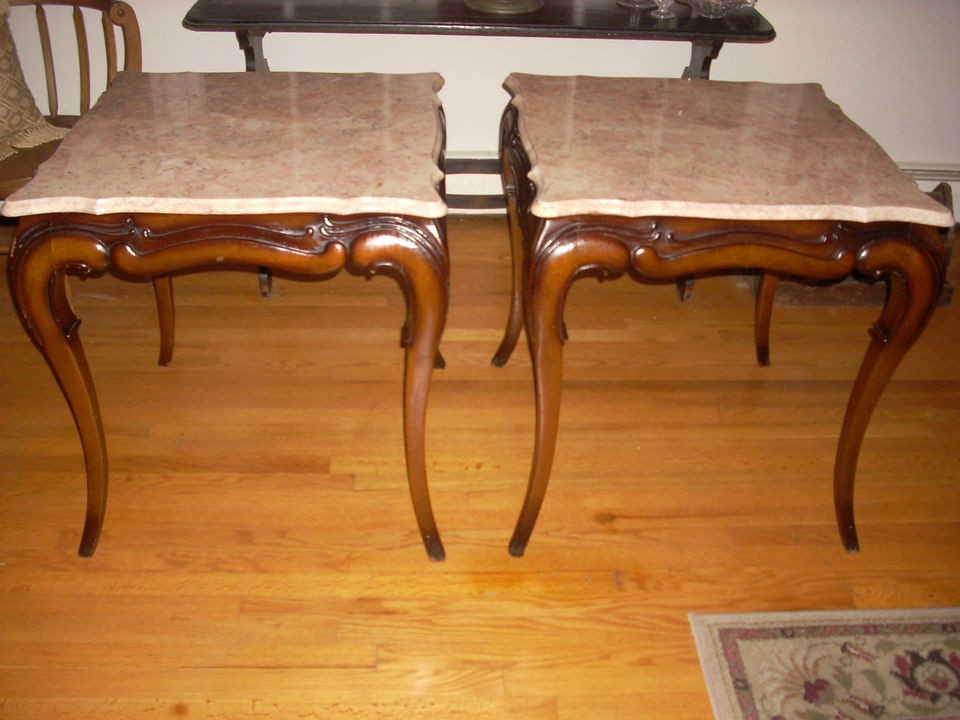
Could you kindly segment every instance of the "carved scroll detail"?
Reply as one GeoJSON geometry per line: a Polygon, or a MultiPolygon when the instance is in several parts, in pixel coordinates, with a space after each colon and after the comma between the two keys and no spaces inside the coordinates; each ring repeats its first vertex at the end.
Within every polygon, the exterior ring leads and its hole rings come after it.
{"type": "Polygon", "coordinates": [[[703,222],[693,218],[646,218],[636,219],[596,216],[582,216],[569,219],[547,220],[532,252],[532,265],[538,269],[554,253],[568,251],[571,246],[582,246],[584,256],[590,256],[589,247],[596,247],[596,261],[588,263],[576,273],[615,277],[627,271],[640,280],[665,281],[693,275],[750,270],[770,271],[786,276],[798,276],[809,281],[840,279],[856,270],[858,252],[868,240],[906,232],[905,226],[881,226],[863,227],[842,223],[822,223],[812,231],[799,232],[797,223],[778,222],[747,224],[711,221],[711,228],[704,229],[703,222]],[[624,267],[617,267],[619,253],[611,254],[608,247],[611,242],[621,247],[626,254],[624,267]]]}
{"type": "Polygon", "coordinates": [[[439,272],[445,272],[447,268],[447,255],[442,238],[442,230],[435,224],[431,223],[432,232],[428,231],[424,220],[413,220],[400,216],[373,216],[360,218],[325,216],[314,227],[318,237],[324,241],[323,246],[330,242],[336,242],[348,249],[361,238],[382,234],[401,238],[415,247],[418,252],[429,259],[432,266],[439,272]]]}
{"type": "Polygon", "coordinates": [[[93,264],[88,261],[74,260],[63,263],[63,268],[75,274],[86,275],[104,271],[108,263],[110,245],[131,235],[131,226],[126,222],[91,225],[80,223],[56,224],[50,221],[43,221],[19,231],[11,250],[9,271],[12,276],[17,274],[19,267],[40,244],[53,235],[82,238],[96,241],[92,247],[88,246],[87,256],[98,253],[102,256],[102,262],[93,264]]]}
{"type": "Polygon", "coordinates": [[[923,235],[917,232],[917,225],[891,224],[844,228],[851,238],[855,238],[854,243],[859,248],[857,268],[864,276],[878,279],[892,271],[896,271],[889,262],[880,259],[884,254],[878,250],[882,247],[886,247],[893,239],[897,243],[895,247],[904,247],[904,243],[919,253],[929,262],[941,284],[946,280],[948,254],[940,241],[932,242],[923,235]]]}
{"type": "Polygon", "coordinates": [[[446,253],[437,222],[396,216],[304,216],[296,223],[290,216],[277,223],[256,216],[214,223],[202,218],[170,226],[163,216],[152,215],[144,219],[133,216],[108,216],[92,222],[85,217],[67,216],[40,223],[25,230],[18,239],[12,263],[52,236],[81,238],[94,241],[104,261],[95,264],[74,260],[64,264],[71,273],[86,274],[105,271],[111,266],[122,272],[135,276],[155,275],[204,264],[234,263],[246,265],[266,265],[309,274],[335,272],[345,265],[352,246],[359,238],[382,234],[411,243],[439,270],[446,270],[446,253]],[[316,258],[325,257],[326,262],[316,265],[316,258]]]}
{"type": "Polygon", "coordinates": [[[127,218],[127,222],[131,225],[135,241],[128,246],[135,255],[143,256],[166,249],[172,246],[183,247],[188,245],[221,240],[233,240],[250,242],[302,253],[322,252],[323,248],[318,246],[315,240],[317,233],[315,228],[309,225],[302,227],[280,227],[266,224],[228,221],[216,224],[205,222],[174,227],[169,229],[155,229],[139,224],[134,218],[127,218]]]}

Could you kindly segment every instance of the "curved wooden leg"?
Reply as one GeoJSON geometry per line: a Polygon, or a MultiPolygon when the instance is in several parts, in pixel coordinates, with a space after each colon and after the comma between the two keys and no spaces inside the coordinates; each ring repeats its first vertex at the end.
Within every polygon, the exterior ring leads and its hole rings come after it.
{"type": "Polygon", "coordinates": [[[160,348],[158,364],[165,367],[171,362],[174,347],[175,331],[175,309],[173,295],[173,284],[171,275],[166,275],[153,278],[153,283],[158,313],[160,336],[160,348]]]}
{"type": "Polygon", "coordinates": [[[886,304],[871,332],[872,339],[860,368],[850,396],[840,435],[835,463],[834,484],[835,513],[842,542],[848,552],[857,552],[859,548],[853,508],[854,481],[859,454],[868,424],[884,390],[900,362],[922,331],[935,308],[943,282],[942,271],[929,256],[902,242],[882,242],[863,252],[859,268],[870,275],[888,274],[890,286],[886,304]]]}
{"type": "Polygon", "coordinates": [[[79,549],[80,556],[91,556],[95,551],[102,528],[107,498],[107,460],[105,439],[95,389],[77,329],[80,323],[73,312],[67,296],[65,275],[53,267],[46,252],[34,252],[27,258],[11,264],[11,282],[19,310],[36,343],[48,362],[65,396],[78,428],[84,456],[87,481],[87,504],[85,522],[79,549]]]}
{"type": "Polygon", "coordinates": [[[561,395],[562,373],[562,356],[564,332],[561,320],[567,279],[550,276],[549,270],[544,270],[537,279],[528,299],[527,332],[530,343],[536,398],[536,432],[533,462],[523,505],[509,545],[509,553],[517,558],[523,555],[537,519],[548,486],[556,445],[561,395]]]}
{"type": "Polygon", "coordinates": [[[405,449],[408,483],[416,519],[429,559],[436,561],[444,561],[445,552],[432,510],[426,474],[425,433],[427,397],[435,355],[435,343],[440,336],[431,329],[427,329],[407,348],[405,362],[404,403],[404,423],[405,449]]]}
{"type": "Polygon", "coordinates": [[[426,469],[425,434],[427,399],[433,370],[438,361],[443,362],[438,350],[447,312],[448,296],[446,280],[423,268],[421,272],[412,278],[407,296],[412,308],[409,341],[406,346],[404,388],[404,429],[406,462],[408,482],[417,523],[429,558],[435,561],[444,561],[445,553],[433,513],[429,493],[426,469]]]}
{"type": "Polygon", "coordinates": [[[492,360],[492,364],[497,367],[502,367],[507,363],[518,341],[524,322],[523,297],[523,277],[525,264],[524,259],[523,234],[520,228],[516,195],[508,192],[506,196],[508,208],[509,231],[512,263],[512,287],[511,302],[507,325],[501,343],[492,360]]]}
{"type": "Polygon", "coordinates": [[[769,341],[772,313],[778,281],[778,276],[765,272],[760,274],[755,304],[755,344],[757,361],[759,365],[766,366],[770,365],[769,341]]]}
{"type": "Polygon", "coordinates": [[[401,222],[393,233],[393,222],[385,221],[383,226],[356,239],[350,246],[350,270],[359,274],[383,273],[396,277],[403,291],[407,306],[401,341],[405,351],[404,390],[403,400],[405,457],[408,483],[417,524],[428,555],[434,561],[444,561],[445,553],[432,510],[427,480],[425,445],[426,408],[433,368],[440,361],[439,346],[449,306],[449,262],[441,223],[432,228],[401,222]]]}
{"type": "MultiPolygon", "coordinates": [[[[401,329],[401,340],[400,345],[405,349],[409,348],[412,341],[412,336],[410,331],[411,319],[409,316],[401,329]]],[[[436,353],[433,365],[433,369],[446,369],[446,362],[439,348],[436,353]]],[[[408,316],[411,311],[408,307],[408,316]]]]}

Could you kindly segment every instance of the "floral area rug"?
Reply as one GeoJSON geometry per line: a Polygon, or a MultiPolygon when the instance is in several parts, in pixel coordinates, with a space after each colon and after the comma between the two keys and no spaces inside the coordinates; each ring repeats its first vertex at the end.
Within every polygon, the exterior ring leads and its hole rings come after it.
{"type": "Polygon", "coordinates": [[[960,608],[940,608],[927,610],[863,611],[713,615],[690,614],[690,620],[716,720],[960,720],[960,608]]]}

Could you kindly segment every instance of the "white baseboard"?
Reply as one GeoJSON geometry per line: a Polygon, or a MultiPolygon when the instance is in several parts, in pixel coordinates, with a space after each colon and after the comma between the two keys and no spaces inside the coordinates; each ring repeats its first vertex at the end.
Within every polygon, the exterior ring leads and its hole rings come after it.
{"type": "Polygon", "coordinates": [[[956,183],[960,183],[960,165],[956,164],[922,163],[910,163],[904,162],[899,164],[902,169],[913,177],[918,181],[956,183]]]}
{"type": "Polygon", "coordinates": [[[921,163],[899,163],[900,167],[914,178],[920,188],[925,191],[929,191],[941,183],[948,183],[952,190],[953,208],[960,208],[960,165],[956,164],[921,163]]]}

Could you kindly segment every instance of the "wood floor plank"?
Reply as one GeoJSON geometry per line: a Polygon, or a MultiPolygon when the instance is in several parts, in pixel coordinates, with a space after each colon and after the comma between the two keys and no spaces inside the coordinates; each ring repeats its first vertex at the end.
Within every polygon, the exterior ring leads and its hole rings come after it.
{"type": "Polygon", "coordinates": [[[213,698],[201,690],[178,693],[173,701],[163,698],[118,698],[107,704],[92,698],[78,698],[67,710],[55,700],[38,699],[25,702],[14,699],[0,702],[0,710],[19,720],[96,720],[104,716],[104,710],[112,717],[134,717],[177,718],[202,717],[212,720],[229,720],[246,717],[271,718],[294,718],[306,720],[327,720],[331,718],[348,718],[352,720],[420,720],[424,718],[443,718],[451,720],[500,720],[507,717],[528,720],[557,720],[556,702],[549,698],[529,698],[494,700],[483,698],[446,698],[415,694],[400,698],[375,697],[358,704],[350,694],[331,693],[320,698],[276,697],[232,698],[219,696],[213,698]]]}

